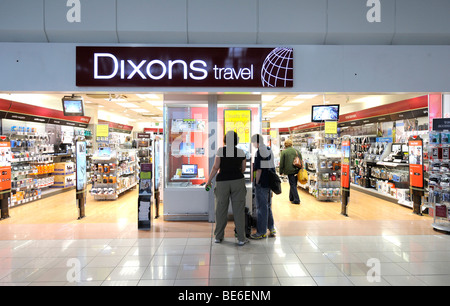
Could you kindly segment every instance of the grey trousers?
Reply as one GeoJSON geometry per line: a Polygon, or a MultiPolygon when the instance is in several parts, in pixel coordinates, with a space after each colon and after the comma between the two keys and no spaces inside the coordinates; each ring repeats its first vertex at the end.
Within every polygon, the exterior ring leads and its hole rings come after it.
{"type": "Polygon", "coordinates": [[[215,232],[214,232],[216,239],[224,239],[224,233],[228,220],[228,209],[231,198],[232,209],[234,217],[234,221],[239,242],[240,241],[245,241],[246,238],[245,233],[245,210],[246,194],[247,192],[244,178],[235,180],[217,182],[214,190],[215,198],[215,213],[216,221],[215,232]]]}

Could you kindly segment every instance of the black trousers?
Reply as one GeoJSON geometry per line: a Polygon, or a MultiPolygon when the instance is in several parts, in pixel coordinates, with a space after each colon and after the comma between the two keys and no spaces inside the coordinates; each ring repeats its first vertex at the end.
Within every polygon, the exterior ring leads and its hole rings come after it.
{"type": "Polygon", "coordinates": [[[289,184],[290,186],[289,199],[290,201],[298,204],[299,202],[300,204],[300,200],[297,188],[297,175],[295,174],[289,174],[288,177],[289,184]]]}

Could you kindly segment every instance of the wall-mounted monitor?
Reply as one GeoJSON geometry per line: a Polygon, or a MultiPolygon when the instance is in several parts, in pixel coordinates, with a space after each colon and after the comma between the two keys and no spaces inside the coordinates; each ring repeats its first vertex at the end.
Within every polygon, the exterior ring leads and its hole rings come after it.
{"type": "Polygon", "coordinates": [[[82,97],[70,96],[64,96],[62,99],[63,108],[64,116],[84,116],[84,106],[83,99],[82,97]]]}
{"type": "Polygon", "coordinates": [[[312,116],[311,121],[314,122],[335,121],[339,121],[339,105],[312,105],[311,118],[312,116]]]}

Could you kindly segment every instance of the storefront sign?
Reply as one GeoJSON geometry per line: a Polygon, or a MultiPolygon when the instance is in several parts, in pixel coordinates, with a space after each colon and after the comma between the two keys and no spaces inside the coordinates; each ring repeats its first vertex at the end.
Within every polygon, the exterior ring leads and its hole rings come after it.
{"type": "Polygon", "coordinates": [[[180,86],[191,87],[293,87],[293,48],[218,48],[184,47],[84,47],[76,47],[76,86],[127,87],[175,87],[180,86]]]}

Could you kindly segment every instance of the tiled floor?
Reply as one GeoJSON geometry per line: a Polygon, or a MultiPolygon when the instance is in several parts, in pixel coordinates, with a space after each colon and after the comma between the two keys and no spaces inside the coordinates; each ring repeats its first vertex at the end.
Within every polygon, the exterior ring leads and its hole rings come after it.
{"type": "Polygon", "coordinates": [[[365,285],[384,286],[410,285],[415,286],[438,285],[450,285],[450,235],[401,235],[397,236],[292,236],[253,241],[240,248],[236,245],[234,238],[226,238],[222,244],[216,244],[209,238],[147,238],[113,239],[47,240],[0,240],[0,285],[128,285],[207,286],[224,285],[314,286],[328,285],[361,286],[365,285]]]}
{"type": "Polygon", "coordinates": [[[307,286],[340,285],[348,286],[450,285],[450,236],[433,231],[431,217],[413,215],[410,209],[356,192],[352,192],[348,218],[340,215],[340,203],[320,202],[302,191],[302,205],[290,205],[285,192],[275,199],[273,206],[277,237],[258,241],[251,241],[241,248],[235,244],[233,223],[227,226],[223,244],[215,244],[213,238],[214,224],[206,222],[171,222],[153,218],[151,231],[137,230],[137,191],[131,191],[114,202],[101,202],[88,198],[86,219],[77,220],[73,191],[54,197],[11,209],[11,218],[0,221],[0,286],[15,285],[88,285],[105,286],[110,285],[151,286],[162,285],[173,286],[258,285],[283,286],[292,285],[307,286]]]}

